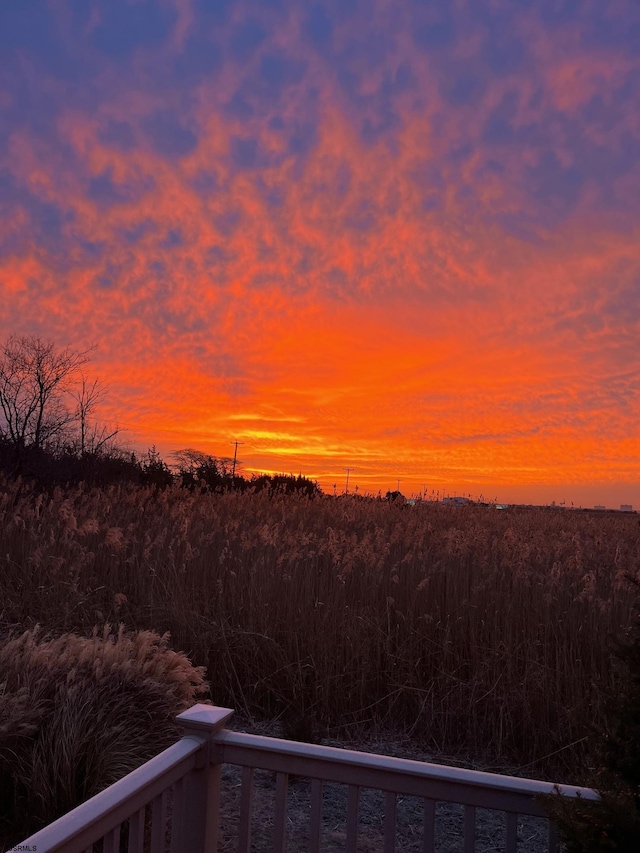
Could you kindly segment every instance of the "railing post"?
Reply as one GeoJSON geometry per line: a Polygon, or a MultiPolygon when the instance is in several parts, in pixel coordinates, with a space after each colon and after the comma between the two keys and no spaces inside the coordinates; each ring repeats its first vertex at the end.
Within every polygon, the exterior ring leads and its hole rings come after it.
{"type": "Polygon", "coordinates": [[[201,741],[204,746],[201,759],[194,770],[184,779],[185,787],[183,794],[184,813],[181,822],[181,835],[175,846],[172,839],[172,849],[184,853],[216,853],[219,827],[221,765],[213,763],[212,738],[234,714],[233,710],[199,703],[177,716],[177,721],[183,729],[184,735],[201,741]]]}

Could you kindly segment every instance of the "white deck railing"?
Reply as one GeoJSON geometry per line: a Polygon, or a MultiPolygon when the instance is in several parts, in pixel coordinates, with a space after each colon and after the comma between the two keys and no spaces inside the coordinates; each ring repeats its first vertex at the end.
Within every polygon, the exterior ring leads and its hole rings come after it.
{"type": "MultiPolygon", "coordinates": [[[[308,849],[313,853],[320,853],[322,832],[323,783],[336,782],[348,786],[345,851],[356,851],[359,826],[358,815],[361,788],[385,792],[383,853],[396,851],[396,815],[399,795],[423,798],[422,850],[426,853],[436,852],[436,802],[455,803],[464,806],[463,853],[476,851],[476,808],[505,812],[504,853],[518,853],[518,816],[547,817],[534,796],[554,791],[552,783],[493,774],[398,758],[232,732],[221,728],[234,712],[200,703],[177,717],[186,733],[182,739],[141,767],[14,848],[41,853],[87,853],[101,840],[103,853],[120,853],[121,845],[131,853],[217,853],[220,829],[221,769],[223,764],[240,766],[242,771],[237,853],[250,853],[255,769],[276,772],[274,824],[270,846],[274,853],[287,851],[287,795],[289,776],[294,775],[311,779],[308,849]]],[[[597,800],[600,796],[592,789],[561,785],[557,786],[565,796],[597,800]]],[[[548,850],[556,848],[554,828],[549,821],[548,850]]]]}

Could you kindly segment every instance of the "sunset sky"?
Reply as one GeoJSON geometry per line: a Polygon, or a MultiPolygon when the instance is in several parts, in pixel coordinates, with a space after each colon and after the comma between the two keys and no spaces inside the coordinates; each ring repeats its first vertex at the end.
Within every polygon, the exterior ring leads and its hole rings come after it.
{"type": "Polygon", "coordinates": [[[234,438],[245,470],[301,473],[342,491],[347,473],[362,492],[431,490],[520,501],[640,506],[640,3],[636,0],[93,0],[0,0],[0,337],[31,333],[80,350],[96,344],[89,371],[110,386],[101,417],[126,429],[123,439],[139,451],[154,443],[163,455],[188,446],[219,456],[232,455],[234,438]]]}

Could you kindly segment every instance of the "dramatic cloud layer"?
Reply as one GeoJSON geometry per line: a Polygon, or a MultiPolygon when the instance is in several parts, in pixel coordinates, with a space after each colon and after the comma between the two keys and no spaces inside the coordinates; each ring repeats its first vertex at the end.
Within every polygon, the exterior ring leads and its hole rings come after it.
{"type": "Polygon", "coordinates": [[[188,446],[228,456],[232,437],[244,440],[241,456],[247,468],[301,472],[342,489],[347,466],[362,490],[431,488],[480,492],[496,486],[524,500],[546,484],[563,484],[576,499],[600,492],[611,504],[640,498],[640,11],[637,0],[331,0],[315,4],[279,0],[6,0],[0,6],[0,285],[3,297],[0,333],[33,333],[80,348],[97,343],[93,369],[111,385],[107,417],[120,422],[138,448],[154,443],[164,452],[188,446]]]}

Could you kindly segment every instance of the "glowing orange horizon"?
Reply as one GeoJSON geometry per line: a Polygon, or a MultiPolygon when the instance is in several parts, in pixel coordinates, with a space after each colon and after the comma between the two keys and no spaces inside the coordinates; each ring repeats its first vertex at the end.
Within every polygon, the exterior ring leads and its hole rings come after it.
{"type": "Polygon", "coordinates": [[[81,350],[96,343],[92,369],[111,388],[101,416],[125,429],[122,436],[138,451],[155,444],[164,455],[189,446],[224,457],[237,437],[246,471],[300,472],[339,490],[347,466],[360,490],[440,491],[542,497],[564,486],[585,503],[640,503],[639,288],[640,127],[632,107],[640,59],[620,45],[635,7],[627,0],[607,4],[607,26],[621,28],[618,42],[597,44],[596,11],[576,11],[571,23],[535,8],[496,9],[491,28],[473,4],[357,4],[343,16],[325,5],[318,21],[295,3],[258,11],[236,0],[214,22],[187,0],[171,0],[137,45],[109,18],[111,5],[99,0],[87,20],[62,3],[50,10],[50,54],[23,31],[18,74],[0,88],[0,104],[12,113],[0,145],[0,173],[5,201],[0,249],[1,334],[35,333],[81,350]],[[85,70],[71,83],[61,55],[85,70]]]}

